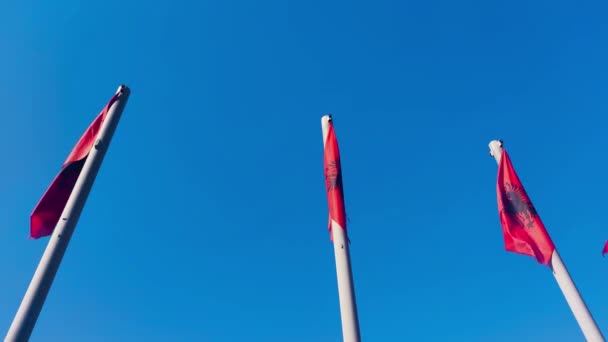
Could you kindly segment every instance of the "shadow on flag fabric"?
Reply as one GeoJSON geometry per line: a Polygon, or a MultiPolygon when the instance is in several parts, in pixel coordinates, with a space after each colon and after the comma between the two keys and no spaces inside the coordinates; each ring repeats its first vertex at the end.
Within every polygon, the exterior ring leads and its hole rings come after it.
{"type": "Polygon", "coordinates": [[[498,172],[497,191],[497,195],[499,215],[502,226],[506,250],[512,252],[531,256],[536,258],[538,262],[546,265],[550,264],[552,254],[555,248],[540,218],[526,192],[515,171],[512,166],[511,161],[505,149],[503,149],[498,172]]]}
{"type": "Polygon", "coordinates": [[[109,102],[91,124],[84,133],[73,149],[64,163],[59,173],[55,178],[38,203],[32,213],[30,219],[30,237],[35,239],[46,236],[51,235],[55,227],[58,222],[82,169],[110,108],[120,94],[120,92],[112,97],[109,102]]]}
{"type": "Polygon", "coordinates": [[[334,241],[332,231],[334,227],[332,221],[335,221],[346,233],[346,219],[342,181],[342,176],[338,144],[333,125],[330,120],[328,134],[326,138],[324,154],[324,170],[329,209],[329,222],[330,240],[334,241]]]}

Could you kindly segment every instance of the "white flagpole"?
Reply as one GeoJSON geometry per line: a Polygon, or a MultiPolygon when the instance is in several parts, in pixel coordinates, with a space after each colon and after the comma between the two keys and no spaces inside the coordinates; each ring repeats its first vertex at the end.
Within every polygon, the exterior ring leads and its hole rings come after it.
{"type": "MultiPolygon", "coordinates": [[[[335,220],[332,220],[332,232],[335,256],[339,298],[343,337],[343,341],[348,342],[360,342],[360,335],[358,318],[350,260],[349,247],[344,228],[339,225],[335,220]]],[[[326,115],[321,118],[324,147],[327,139],[329,128],[329,124],[332,119],[330,115],[326,115]]]]}
{"type": "MultiPolygon", "coordinates": [[[[586,305],[560,256],[556,248],[552,255],[550,267],[555,278],[567,302],[587,341],[594,342],[604,342],[605,340],[586,305]]],[[[491,157],[492,155],[499,165],[502,154],[502,141],[494,140],[489,143],[491,157]]]]}
{"type": "Polygon", "coordinates": [[[94,181],[102,162],[130,93],[129,87],[121,85],[116,92],[121,94],[109,110],[92,149],[89,154],[78,179],[62,213],[61,217],[55,228],[20,306],[5,338],[5,342],[15,342],[28,341],[44,303],[78,220],[94,181]]]}

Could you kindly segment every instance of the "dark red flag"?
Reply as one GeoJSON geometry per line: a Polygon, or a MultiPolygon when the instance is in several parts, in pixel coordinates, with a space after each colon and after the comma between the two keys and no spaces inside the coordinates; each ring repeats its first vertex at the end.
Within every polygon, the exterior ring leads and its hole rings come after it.
{"type": "Polygon", "coordinates": [[[535,257],[539,263],[549,265],[552,254],[555,248],[540,218],[527,194],[514,169],[506,150],[503,149],[498,173],[497,194],[499,213],[500,219],[502,226],[506,250],[513,252],[535,257]]]}
{"type": "Polygon", "coordinates": [[[603,250],[602,255],[606,255],[604,254],[608,253],[608,242],[606,242],[606,243],[603,250]]]}
{"type": "Polygon", "coordinates": [[[346,231],[346,219],[342,181],[342,176],[339,150],[335,132],[333,127],[333,123],[329,120],[329,128],[325,143],[324,158],[324,169],[329,208],[329,223],[330,239],[333,240],[332,225],[332,220],[336,221],[340,227],[346,231]]]}
{"type": "Polygon", "coordinates": [[[62,213],[79,176],[84,164],[105,119],[109,109],[116,100],[120,94],[120,92],[112,97],[109,102],[84,133],[69,155],[62,168],[42,197],[33,211],[30,218],[30,237],[35,239],[46,236],[51,235],[62,213]]]}

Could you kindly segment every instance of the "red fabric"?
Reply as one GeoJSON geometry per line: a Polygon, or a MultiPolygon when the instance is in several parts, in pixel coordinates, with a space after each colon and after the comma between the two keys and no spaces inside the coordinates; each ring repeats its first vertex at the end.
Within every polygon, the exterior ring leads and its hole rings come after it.
{"type": "Polygon", "coordinates": [[[75,146],[64,163],[61,170],[42,197],[32,213],[30,219],[30,237],[35,239],[50,235],[53,231],[62,213],[74,187],[90,151],[105,119],[109,109],[120,95],[116,93],[84,133],[75,146]]]}
{"type": "Polygon", "coordinates": [[[606,242],[606,243],[603,250],[602,255],[606,255],[604,254],[608,253],[608,242],[606,242]]]}
{"type": "Polygon", "coordinates": [[[555,248],[540,218],[528,196],[513,167],[507,152],[503,149],[498,173],[497,192],[498,206],[500,219],[502,226],[506,250],[513,252],[531,256],[536,258],[538,262],[547,265],[550,263],[552,254],[555,248]]]}
{"type": "Polygon", "coordinates": [[[336,221],[346,232],[346,219],[342,181],[342,174],[341,170],[339,149],[333,125],[330,120],[329,125],[329,129],[325,144],[324,159],[324,170],[329,209],[329,223],[330,239],[333,240],[332,231],[332,220],[336,221]]]}

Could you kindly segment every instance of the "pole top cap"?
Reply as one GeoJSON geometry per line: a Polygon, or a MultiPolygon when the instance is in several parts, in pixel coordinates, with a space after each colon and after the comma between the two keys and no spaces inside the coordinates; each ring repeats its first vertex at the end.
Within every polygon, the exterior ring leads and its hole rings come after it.
{"type": "Polygon", "coordinates": [[[117,94],[122,93],[129,94],[130,92],[130,91],[129,87],[124,84],[121,84],[118,88],[116,92],[117,94]]]}
{"type": "Polygon", "coordinates": [[[323,126],[324,125],[331,123],[333,120],[333,118],[331,114],[327,114],[323,116],[322,115],[321,121],[323,126]]]}
{"type": "Polygon", "coordinates": [[[501,140],[494,140],[489,143],[490,152],[490,156],[494,157],[496,158],[497,156],[495,154],[496,152],[500,153],[503,147],[503,141],[501,140]]]}

